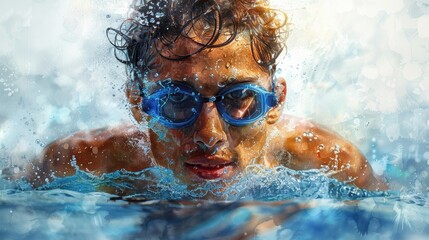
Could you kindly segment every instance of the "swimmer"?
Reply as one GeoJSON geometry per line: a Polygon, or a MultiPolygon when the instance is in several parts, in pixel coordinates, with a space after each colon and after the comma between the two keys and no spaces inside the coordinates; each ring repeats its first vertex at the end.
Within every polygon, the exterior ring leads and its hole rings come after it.
{"type": "Polygon", "coordinates": [[[53,175],[60,178],[76,173],[71,159],[82,170],[98,175],[124,169],[128,171],[137,171],[156,166],[168,168],[185,184],[197,184],[212,180],[230,179],[243,171],[249,164],[260,164],[268,168],[273,168],[281,165],[296,170],[328,168],[332,177],[358,187],[373,190],[387,190],[385,182],[375,175],[365,156],[350,142],[331,131],[314,123],[282,113],[286,101],[287,85],[284,77],[276,75],[276,66],[284,51],[287,32],[287,18],[285,14],[272,8],[263,0],[151,0],[144,4],[140,1],[134,1],[131,16],[117,29],[109,28],[106,34],[116,49],[116,57],[127,66],[128,77],[125,94],[135,123],[85,132],[81,131],[65,138],[56,140],[45,148],[42,154],[27,167],[27,177],[34,186],[40,186],[53,175]]]}

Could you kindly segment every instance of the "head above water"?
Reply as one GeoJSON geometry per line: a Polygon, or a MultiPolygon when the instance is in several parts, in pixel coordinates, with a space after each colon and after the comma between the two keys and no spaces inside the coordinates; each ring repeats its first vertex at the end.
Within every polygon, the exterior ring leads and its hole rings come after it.
{"type": "MultiPolygon", "coordinates": [[[[151,148],[157,164],[172,169],[178,177],[187,182],[197,182],[210,179],[228,178],[240,172],[251,163],[262,163],[269,127],[279,119],[286,92],[286,85],[284,79],[274,77],[277,60],[285,48],[286,24],[286,15],[279,11],[270,8],[266,1],[254,0],[162,0],[160,1],[133,1],[131,17],[122,24],[119,29],[108,29],[109,39],[116,48],[116,58],[127,65],[129,77],[127,88],[127,94],[134,118],[140,123],[144,118],[154,125],[149,128],[151,148]],[[160,121],[160,117],[168,118],[168,121],[160,121]]],[[[264,165],[277,165],[265,162],[264,165]]]]}

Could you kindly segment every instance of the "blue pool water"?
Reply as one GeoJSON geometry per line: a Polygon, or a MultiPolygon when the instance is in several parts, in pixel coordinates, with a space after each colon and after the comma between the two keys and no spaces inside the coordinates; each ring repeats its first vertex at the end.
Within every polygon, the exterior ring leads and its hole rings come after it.
{"type": "Polygon", "coordinates": [[[136,173],[121,171],[98,177],[79,171],[73,176],[56,180],[34,191],[23,181],[10,181],[2,180],[0,195],[0,235],[4,239],[144,239],[345,239],[426,239],[429,235],[429,206],[427,193],[418,193],[411,191],[370,192],[345,185],[327,177],[327,173],[315,170],[298,172],[283,168],[272,170],[254,166],[247,169],[247,174],[242,176],[223,191],[218,190],[222,184],[214,182],[194,189],[189,189],[176,180],[168,169],[155,168],[136,173]],[[104,186],[113,186],[119,190],[129,189],[128,195],[123,196],[95,191],[104,186]],[[219,200],[203,200],[207,195],[214,196],[219,200]]]}

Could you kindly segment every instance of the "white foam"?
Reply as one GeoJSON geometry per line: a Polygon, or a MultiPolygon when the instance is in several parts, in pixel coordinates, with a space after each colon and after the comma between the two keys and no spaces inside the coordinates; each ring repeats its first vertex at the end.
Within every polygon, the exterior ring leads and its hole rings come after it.
{"type": "Polygon", "coordinates": [[[424,15],[424,16],[419,17],[417,21],[418,21],[417,24],[418,34],[420,38],[429,38],[429,17],[428,15],[424,15]]]}
{"type": "Polygon", "coordinates": [[[411,62],[406,64],[405,65],[403,68],[403,77],[408,80],[412,80],[420,78],[422,75],[422,69],[421,65],[415,62],[411,62]]]}

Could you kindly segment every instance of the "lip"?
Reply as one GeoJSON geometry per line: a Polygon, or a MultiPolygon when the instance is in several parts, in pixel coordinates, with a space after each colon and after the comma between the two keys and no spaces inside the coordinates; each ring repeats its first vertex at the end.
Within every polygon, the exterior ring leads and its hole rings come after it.
{"type": "Polygon", "coordinates": [[[185,166],[188,170],[202,179],[211,180],[227,177],[233,170],[235,163],[231,161],[225,159],[214,155],[204,155],[190,158],[186,163],[185,161],[185,166]]]}

